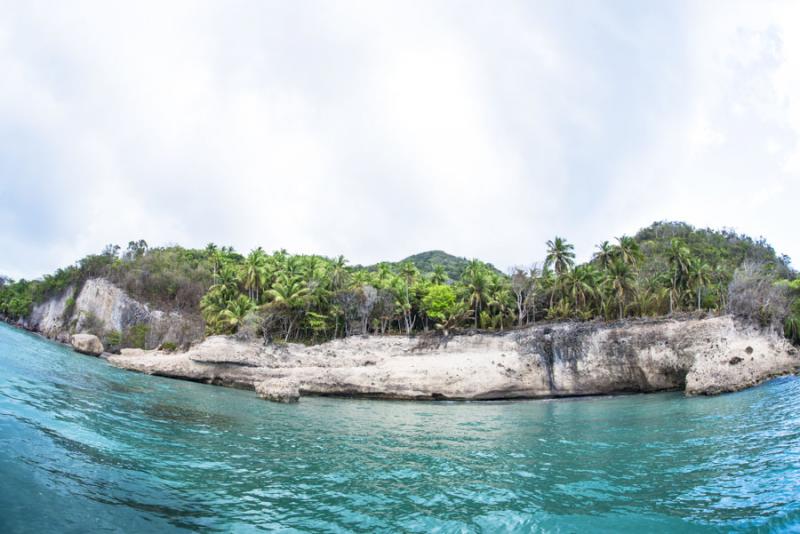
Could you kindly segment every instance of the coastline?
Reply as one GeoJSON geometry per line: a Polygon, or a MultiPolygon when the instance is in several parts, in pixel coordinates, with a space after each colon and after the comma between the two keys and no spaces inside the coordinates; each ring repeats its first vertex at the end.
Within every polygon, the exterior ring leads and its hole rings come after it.
{"type": "Polygon", "coordinates": [[[800,358],[796,349],[778,337],[740,323],[729,315],[702,319],[667,319],[643,320],[632,323],[553,323],[503,333],[462,335],[445,338],[419,338],[367,336],[342,339],[313,346],[295,344],[269,345],[241,342],[231,337],[213,336],[183,352],[127,350],[109,357],[109,363],[127,370],[218,385],[256,390],[264,399],[291,403],[306,395],[356,397],[407,400],[481,400],[536,399],[684,390],[687,395],[711,395],[740,390],[782,375],[800,372],[800,358]]]}
{"type": "MultiPolygon", "coordinates": [[[[296,402],[302,396],[329,396],[400,400],[435,400],[468,401],[565,398],[674,391],[682,391],[689,395],[714,395],[748,388],[780,376],[800,373],[800,353],[781,337],[743,323],[729,315],[705,317],[685,315],[606,322],[552,322],[504,332],[484,333],[472,332],[449,336],[355,336],[310,346],[292,343],[267,345],[240,341],[233,336],[211,336],[184,351],[123,349],[119,355],[105,352],[96,356],[121,369],[177,379],[256,391],[264,399],[281,402],[296,402]]],[[[75,350],[73,345],[22,324],[3,322],[75,350]]]]}

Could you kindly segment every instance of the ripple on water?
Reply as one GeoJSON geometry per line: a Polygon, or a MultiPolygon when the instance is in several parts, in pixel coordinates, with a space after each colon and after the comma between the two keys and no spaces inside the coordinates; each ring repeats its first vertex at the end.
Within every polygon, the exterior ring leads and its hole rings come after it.
{"type": "Polygon", "coordinates": [[[538,530],[627,532],[662,531],[798,530],[800,521],[800,380],[789,377],[740,393],[711,398],[686,398],[676,393],[558,401],[470,403],[415,403],[305,397],[299,405],[275,405],[258,400],[253,393],[128,373],[2,325],[0,335],[0,532],[58,530],[167,531],[171,530],[324,532],[528,532],[538,530]]]}

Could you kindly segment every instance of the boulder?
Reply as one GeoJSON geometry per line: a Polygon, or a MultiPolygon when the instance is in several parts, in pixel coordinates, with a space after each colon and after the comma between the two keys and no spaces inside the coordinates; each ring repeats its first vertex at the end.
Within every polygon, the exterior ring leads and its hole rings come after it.
{"type": "Polygon", "coordinates": [[[101,355],[104,351],[104,346],[97,336],[90,334],[74,334],[71,338],[71,344],[74,350],[81,353],[96,356],[101,355]]]}
{"type": "Polygon", "coordinates": [[[255,390],[260,397],[266,400],[283,403],[294,403],[299,401],[299,388],[297,383],[287,380],[274,379],[260,382],[255,385],[255,390]]]}

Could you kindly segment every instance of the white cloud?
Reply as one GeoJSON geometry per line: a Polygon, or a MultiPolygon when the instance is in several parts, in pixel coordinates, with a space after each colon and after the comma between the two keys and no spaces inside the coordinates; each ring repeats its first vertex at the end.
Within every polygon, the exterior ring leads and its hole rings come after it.
{"type": "Polygon", "coordinates": [[[433,247],[506,265],[534,261],[543,255],[543,242],[557,232],[576,242],[581,257],[588,257],[594,243],[661,219],[684,219],[698,225],[729,226],[768,237],[779,250],[800,257],[788,220],[800,192],[800,15],[797,4],[673,4],[643,11],[637,4],[585,5],[579,14],[559,3],[376,2],[216,3],[210,2],[24,4],[0,1],[0,201],[0,271],[29,276],[42,274],[110,243],[134,239],[199,246],[211,240],[246,250],[254,246],[346,255],[355,263],[397,258],[433,247]]]}

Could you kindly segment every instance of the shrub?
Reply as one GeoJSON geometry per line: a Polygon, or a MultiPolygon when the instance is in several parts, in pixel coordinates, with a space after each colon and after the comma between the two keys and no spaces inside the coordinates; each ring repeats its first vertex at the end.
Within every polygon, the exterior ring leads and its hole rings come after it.
{"type": "Polygon", "coordinates": [[[762,327],[770,327],[777,331],[783,330],[785,321],[789,314],[789,290],[786,284],[782,284],[777,281],[775,275],[765,265],[751,262],[744,262],[740,268],[736,270],[729,286],[729,293],[728,310],[737,316],[759,324],[762,327]]]}
{"type": "Polygon", "coordinates": [[[146,339],[149,332],[149,327],[145,324],[138,324],[129,328],[125,333],[123,341],[123,345],[128,347],[145,349],[146,339]]]}
{"type": "Polygon", "coordinates": [[[104,344],[109,352],[114,352],[120,348],[122,341],[122,336],[120,332],[116,330],[112,330],[107,332],[104,339],[104,344]]]}
{"type": "Polygon", "coordinates": [[[173,342],[166,341],[161,344],[161,350],[167,352],[173,352],[177,350],[177,345],[173,342]]]}
{"type": "Polygon", "coordinates": [[[67,322],[73,314],[75,309],[76,300],[75,300],[74,296],[71,296],[66,300],[64,309],[62,313],[62,322],[67,322]]]}
{"type": "Polygon", "coordinates": [[[88,333],[96,335],[99,337],[103,336],[105,329],[105,325],[103,321],[92,312],[87,312],[79,322],[80,329],[88,333]]]}

